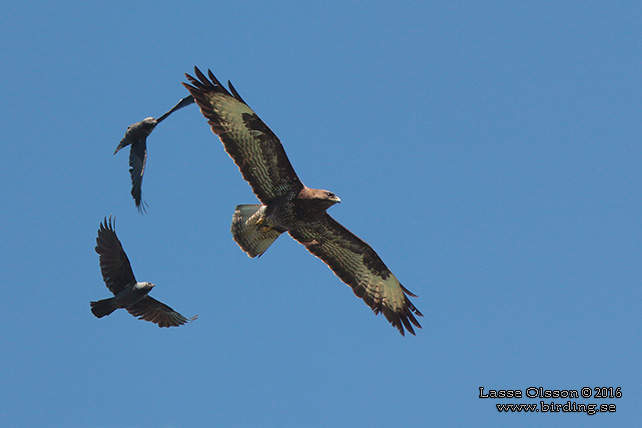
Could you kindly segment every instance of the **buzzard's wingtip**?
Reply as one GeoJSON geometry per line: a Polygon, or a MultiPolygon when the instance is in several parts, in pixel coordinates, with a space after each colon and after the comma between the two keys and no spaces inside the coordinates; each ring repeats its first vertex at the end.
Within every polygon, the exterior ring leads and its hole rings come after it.
{"type": "Polygon", "coordinates": [[[401,284],[400,285],[404,293],[411,297],[418,297],[418,296],[411,292],[401,284]]]}
{"type": "Polygon", "coordinates": [[[228,86],[233,96],[239,101],[247,105],[247,104],[242,98],[238,92],[234,87],[231,81],[229,79],[228,82],[228,86]]]}
{"type": "MultiPolygon", "coordinates": [[[[191,84],[194,85],[199,81],[194,77],[188,73],[185,73],[185,76],[191,84]]],[[[198,75],[200,72],[199,68],[195,66],[194,65],[195,75],[198,75]]],[[[184,86],[189,90],[191,86],[191,85],[187,84],[188,83],[183,83],[184,86]]]]}
{"type": "Polygon", "coordinates": [[[195,72],[196,76],[201,82],[205,83],[207,80],[207,79],[203,73],[201,72],[199,68],[195,66],[195,72]]]}
{"type": "Polygon", "coordinates": [[[414,331],[407,317],[401,317],[401,320],[406,329],[412,334],[415,335],[414,331]]]}

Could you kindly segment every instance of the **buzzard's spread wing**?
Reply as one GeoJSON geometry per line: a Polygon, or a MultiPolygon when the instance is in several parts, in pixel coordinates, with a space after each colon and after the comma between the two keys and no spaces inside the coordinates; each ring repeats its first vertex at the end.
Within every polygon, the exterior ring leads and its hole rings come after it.
{"type": "Polygon", "coordinates": [[[153,298],[147,296],[134,305],[127,308],[127,311],[132,315],[140,319],[152,322],[158,324],[159,327],[164,327],[179,326],[192,321],[198,317],[196,316],[189,318],[189,319],[175,311],[170,307],[160,302],[153,298]]]}
{"type": "Polygon", "coordinates": [[[203,75],[199,69],[195,68],[196,79],[190,75],[186,75],[191,84],[183,84],[191,93],[211,127],[212,131],[220,138],[226,151],[238,166],[244,179],[250,184],[255,194],[264,205],[277,197],[289,192],[300,190],[303,186],[290,163],[279,139],[244,101],[230,83],[231,93],[223,87],[213,74],[208,69],[209,79],[203,75]]]}
{"type": "Polygon", "coordinates": [[[144,212],[146,203],[142,200],[142,183],[145,167],[147,154],[146,145],[146,137],[131,146],[129,161],[132,186],[131,194],[135,201],[136,206],[138,210],[144,212]]]}
{"type": "Polygon", "coordinates": [[[320,221],[310,226],[289,231],[291,236],[306,247],[311,253],[325,262],[339,278],[351,287],[356,295],[364,300],[367,305],[377,314],[381,311],[389,322],[398,329],[400,333],[404,336],[404,326],[410,333],[415,334],[412,325],[422,328],[415,316],[423,316],[410,301],[408,296],[416,296],[403,287],[372,248],[366,243],[353,234],[330,216],[326,214],[320,221]]]}
{"type": "Polygon", "coordinates": [[[115,295],[127,286],[136,282],[130,263],[116,234],[110,217],[109,222],[105,219],[98,231],[97,243],[95,250],[99,255],[100,268],[105,283],[109,290],[115,295]]]}

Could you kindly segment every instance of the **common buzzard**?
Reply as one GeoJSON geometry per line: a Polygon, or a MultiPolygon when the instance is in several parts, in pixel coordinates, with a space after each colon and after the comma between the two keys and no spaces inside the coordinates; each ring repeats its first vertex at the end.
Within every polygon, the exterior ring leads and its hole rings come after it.
{"type": "Polygon", "coordinates": [[[97,245],[94,250],[99,254],[100,268],[105,284],[115,297],[101,300],[90,303],[92,313],[97,317],[101,318],[110,314],[117,309],[124,308],[135,317],[158,324],[159,327],[166,327],[179,326],[195,320],[197,316],[188,319],[168,306],[148,296],[148,294],[155,285],[148,282],[137,282],[135,278],[128,258],[116,234],[110,217],[109,222],[105,219],[98,230],[97,245]]]}
{"type": "Polygon", "coordinates": [[[422,328],[415,316],[423,316],[410,301],[409,296],[416,297],[401,284],[371,247],[327,214],[326,210],[341,200],[329,191],[309,188],[304,185],[295,172],[278,138],[243,100],[229,81],[229,92],[208,69],[209,79],[195,66],[196,78],[185,74],[191,84],[182,83],[191,93],[214,133],[220,137],[226,151],[238,166],[243,177],[250,185],[261,204],[243,205],[236,206],[231,229],[235,242],[251,257],[261,256],[280,234],[287,231],[294,239],[304,245],[308,251],[320,259],[376,313],[382,312],[389,322],[404,336],[404,327],[414,335],[413,326],[422,328]]]}
{"type": "Polygon", "coordinates": [[[195,102],[191,95],[182,99],[174,107],[157,119],[149,117],[128,127],[125,135],[115,150],[114,155],[120,150],[126,146],[131,145],[129,161],[132,186],[131,194],[139,211],[144,213],[146,204],[142,198],[142,189],[141,189],[147,154],[146,145],[146,140],[156,126],[174,112],[195,102]]]}

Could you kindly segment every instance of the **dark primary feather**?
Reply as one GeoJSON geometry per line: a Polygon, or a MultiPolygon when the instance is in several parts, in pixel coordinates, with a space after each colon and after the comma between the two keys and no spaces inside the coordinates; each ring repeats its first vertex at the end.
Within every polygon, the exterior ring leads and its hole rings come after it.
{"type": "Polygon", "coordinates": [[[195,73],[198,79],[186,74],[192,85],[184,83],[200,108],[203,115],[207,118],[213,132],[218,135],[226,151],[238,166],[243,177],[251,186],[255,194],[262,203],[266,204],[283,194],[301,189],[303,186],[292,166],[279,139],[248,105],[243,101],[236,90],[230,85],[233,94],[226,90],[209,70],[209,79],[203,75],[199,69],[195,67],[195,73]]]}
{"type": "Polygon", "coordinates": [[[106,218],[100,225],[97,238],[95,250],[99,255],[99,260],[101,272],[105,283],[108,288],[114,295],[120,292],[127,286],[136,283],[136,280],[127,256],[119,240],[116,235],[112,221],[111,215],[108,222],[106,218]]]}

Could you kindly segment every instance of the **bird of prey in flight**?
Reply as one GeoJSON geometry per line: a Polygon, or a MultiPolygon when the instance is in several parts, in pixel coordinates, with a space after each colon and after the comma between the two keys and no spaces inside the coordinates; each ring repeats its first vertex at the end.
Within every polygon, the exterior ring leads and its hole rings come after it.
{"type": "Polygon", "coordinates": [[[140,319],[152,322],[161,327],[179,326],[195,320],[197,316],[187,318],[166,305],[147,295],[155,285],[148,282],[137,282],[126,254],[116,234],[110,216],[109,221],[105,218],[98,231],[97,243],[95,250],[99,255],[100,269],[107,288],[113,293],[115,297],[90,302],[91,310],[96,317],[101,318],[110,314],[117,309],[124,308],[131,314],[140,319]]]}
{"type": "Polygon", "coordinates": [[[332,218],[325,210],[341,200],[330,191],[309,188],[303,184],[295,172],[279,139],[243,100],[229,81],[229,92],[208,69],[208,78],[195,66],[195,77],[185,74],[190,83],[182,83],[190,92],[215,134],[219,137],[226,151],[239,168],[243,177],[250,185],[261,204],[237,205],[233,218],[231,230],[235,241],[251,258],[262,255],[275,239],[285,232],[305,246],[308,251],[320,259],[376,313],[382,312],[389,322],[404,336],[404,328],[414,335],[413,326],[422,328],[415,316],[422,316],[408,298],[417,297],[404,287],[370,246],[332,218]]]}
{"type": "Polygon", "coordinates": [[[190,95],[182,99],[172,108],[157,119],[149,117],[128,127],[125,135],[115,150],[114,154],[126,146],[131,145],[129,161],[132,186],[131,194],[139,211],[144,213],[146,204],[142,198],[142,182],[145,166],[147,156],[146,143],[147,138],[155,128],[159,124],[175,111],[194,103],[194,98],[190,95]]]}

